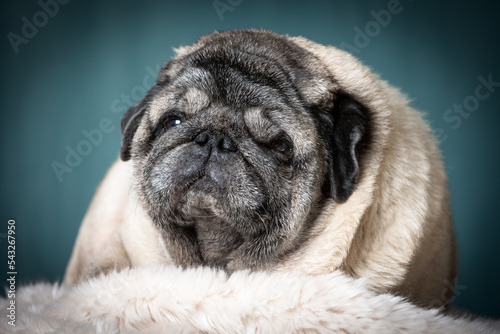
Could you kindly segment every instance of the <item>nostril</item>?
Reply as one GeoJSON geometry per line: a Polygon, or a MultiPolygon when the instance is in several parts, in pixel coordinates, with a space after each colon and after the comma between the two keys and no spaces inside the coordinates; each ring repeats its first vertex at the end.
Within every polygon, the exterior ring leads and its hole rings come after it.
{"type": "Polygon", "coordinates": [[[200,133],[194,137],[194,142],[201,146],[205,146],[206,145],[214,148],[220,152],[233,152],[237,151],[237,148],[233,141],[227,136],[222,134],[215,135],[210,131],[205,131],[200,133]]]}
{"type": "Polygon", "coordinates": [[[199,144],[204,144],[208,142],[209,137],[207,133],[205,132],[199,134],[195,137],[194,141],[199,144]]]}
{"type": "Polygon", "coordinates": [[[226,151],[228,151],[235,152],[237,149],[235,145],[230,138],[229,138],[225,136],[221,139],[221,143],[220,144],[222,149],[226,151]]]}

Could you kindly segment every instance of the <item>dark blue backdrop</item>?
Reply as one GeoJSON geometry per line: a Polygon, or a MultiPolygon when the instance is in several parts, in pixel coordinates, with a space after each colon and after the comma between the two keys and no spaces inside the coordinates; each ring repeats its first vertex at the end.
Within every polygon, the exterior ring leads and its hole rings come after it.
{"type": "Polygon", "coordinates": [[[157,67],[173,55],[172,47],[192,43],[201,35],[217,30],[253,27],[264,28],[292,35],[301,35],[321,43],[336,45],[348,49],[382,76],[411,96],[415,107],[425,111],[441,143],[449,175],[460,256],[456,304],[481,315],[500,316],[500,262],[498,192],[500,188],[498,143],[500,135],[499,123],[500,87],[500,33],[499,6],[492,1],[457,2],[451,1],[428,2],[405,0],[385,0],[366,3],[323,1],[268,1],[233,0],[199,1],[74,1],[35,0],[4,3],[1,10],[2,39],[0,100],[2,121],[0,148],[1,216],[2,221],[0,262],[7,272],[6,236],[8,218],[16,221],[18,279],[22,282],[61,279],[81,220],[97,184],[118,153],[120,142],[119,120],[126,107],[139,100],[152,83],[157,67]],[[79,149],[88,154],[80,160],[74,159],[69,167],[65,161],[67,152],[79,149]],[[94,128],[103,134],[90,147],[81,143],[94,128]],[[54,165],[68,167],[59,179],[54,170],[54,165]],[[484,86],[484,81],[495,82],[484,86]]]}

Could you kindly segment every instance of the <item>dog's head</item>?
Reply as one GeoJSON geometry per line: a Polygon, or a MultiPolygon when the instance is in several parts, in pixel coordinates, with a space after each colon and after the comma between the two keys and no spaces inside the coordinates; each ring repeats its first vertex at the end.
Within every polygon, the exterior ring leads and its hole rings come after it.
{"type": "Polygon", "coordinates": [[[170,254],[178,265],[207,264],[232,269],[268,267],[296,246],[307,231],[326,199],[344,203],[354,190],[360,169],[362,152],[368,146],[368,111],[352,96],[340,89],[323,64],[308,51],[298,46],[285,36],[263,31],[245,30],[214,33],[202,38],[194,45],[185,49],[162,69],[156,83],[142,100],[127,111],[122,120],[123,136],[121,154],[123,160],[133,159],[135,186],[144,207],[157,227],[161,230],[170,254]]]}

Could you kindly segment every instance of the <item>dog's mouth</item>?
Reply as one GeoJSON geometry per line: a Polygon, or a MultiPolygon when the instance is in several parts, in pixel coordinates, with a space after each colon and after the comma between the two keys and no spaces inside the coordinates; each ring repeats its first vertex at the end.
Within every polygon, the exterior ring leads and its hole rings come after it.
{"type": "Polygon", "coordinates": [[[188,194],[199,187],[199,184],[204,184],[207,182],[201,181],[206,177],[206,173],[204,167],[198,171],[184,178],[178,182],[169,190],[168,194],[168,198],[170,207],[174,208],[178,208],[180,204],[182,204],[187,201],[185,199],[188,194]]]}
{"type": "Polygon", "coordinates": [[[170,194],[174,203],[178,202],[180,198],[184,197],[187,193],[191,191],[214,195],[221,194],[226,194],[234,187],[232,178],[231,177],[231,171],[227,170],[231,167],[223,161],[213,161],[209,160],[200,164],[199,168],[188,175],[181,175],[183,176],[171,189],[170,194]]]}
{"type": "Polygon", "coordinates": [[[227,208],[228,203],[221,203],[226,197],[220,194],[227,194],[231,186],[228,180],[224,179],[225,170],[221,170],[220,166],[216,167],[209,163],[204,163],[198,170],[188,175],[181,178],[168,190],[167,199],[167,203],[172,213],[182,225],[189,225],[194,221],[200,219],[211,219],[224,216],[224,208],[227,208]]]}

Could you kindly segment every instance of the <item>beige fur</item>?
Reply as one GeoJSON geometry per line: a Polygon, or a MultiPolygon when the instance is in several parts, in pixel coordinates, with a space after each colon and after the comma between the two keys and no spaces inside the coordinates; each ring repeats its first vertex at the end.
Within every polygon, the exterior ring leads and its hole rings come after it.
{"type": "Polygon", "coordinates": [[[369,279],[370,286],[380,292],[396,288],[423,304],[440,305],[441,296],[448,283],[454,283],[455,267],[455,250],[446,177],[440,153],[428,127],[421,114],[410,107],[406,98],[398,91],[372,73],[349,54],[336,48],[319,45],[301,38],[291,38],[298,44],[317,55],[327,66],[341,87],[358,97],[372,110],[377,111],[374,115],[375,129],[374,138],[377,143],[369,154],[368,168],[361,172],[358,187],[347,203],[336,206],[333,202],[329,211],[317,226],[317,236],[305,247],[282,266],[281,270],[297,270],[313,274],[323,273],[339,268],[369,279]]]}
{"type": "Polygon", "coordinates": [[[101,254],[105,248],[109,248],[109,242],[117,232],[118,227],[122,224],[125,219],[124,211],[128,206],[128,196],[130,189],[130,177],[128,169],[121,163],[115,163],[110,169],[96,192],[85,217],[81,225],[71,258],[68,265],[65,278],[66,282],[73,282],[82,274],[83,270],[87,270],[90,266],[92,261],[101,254]]]}
{"type": "MultiPolygon", "coordinates": [[[[356,277],[366,278],[367,285],[376,292],[396,291],[423,305],[440,306],[447,302],[446,293],[455,276],[455,249],[448,195],[447,180],[439,151],[428,126],[419,112],[410,107],[406,98],[347,53],[338,49],[317,44],[300,37],[289,37],[292,41],[313,53],[328,69],[340,88],[354,96],[373,112],[373,143],[365,158],[365,168],[361,170],[356,189],[347,202],[342,204],[331,203],[315,223],[314,235],[287,259],[277,266],[276,272],[297,272],[316,275],[328,273],[340,269],[356,277]]],[[[82,225],[64,281],[70,285],[91,271],[94,266],[121,267],[171,263],[159,236],[135,197],[133,189],[129,189],[131,173],[128,164],[118,161],[111,169],[97,192],[82,225]]],[[[179,49],[181,54],[196,49],[197,45],[179,49]]]]}
{"type": "MultiPolygon", "coordinates": [[[[337,271],[332,273],[311,277],[289,273],[251,273],[247,271],[236,272],[229,277],[223,272],[207,268],[184,270],[172,267],[155,266],[126,269],[119,273],[113,272],[70,287],[44,284],[22,287],[17,294],[17,318],[16,327],[9,326],[5,315],[0,322],[0,332],[33,333],[274,333],[384,333],[440,333],[444,334],[487,333],[498,333],[500,323],[478,319],[456,318],[440,315],[436,309],[430,310],[423,309],[392,295],[375,293],[366,288],[366,279],[353,279],[337,271]]],[[[0,299],[0,308],[5,310],[9,301],[0,299]]]]}
{"type": "Polygon", "coordinates": [[[83,221],[65,277],[65,282],[71,283],[75,282],[85,274],[94,274],[103,267],[120,269],[130,266],[139,266],[143,264],[167,264],[171,262],[163,244],[163,240],[142,208],[131,186],[131,163],[124,163],[118,159],[113,165],[97,191],[86,216],[83,221]],[[107,222],[113,223],[108,226],[107,222]]]}

